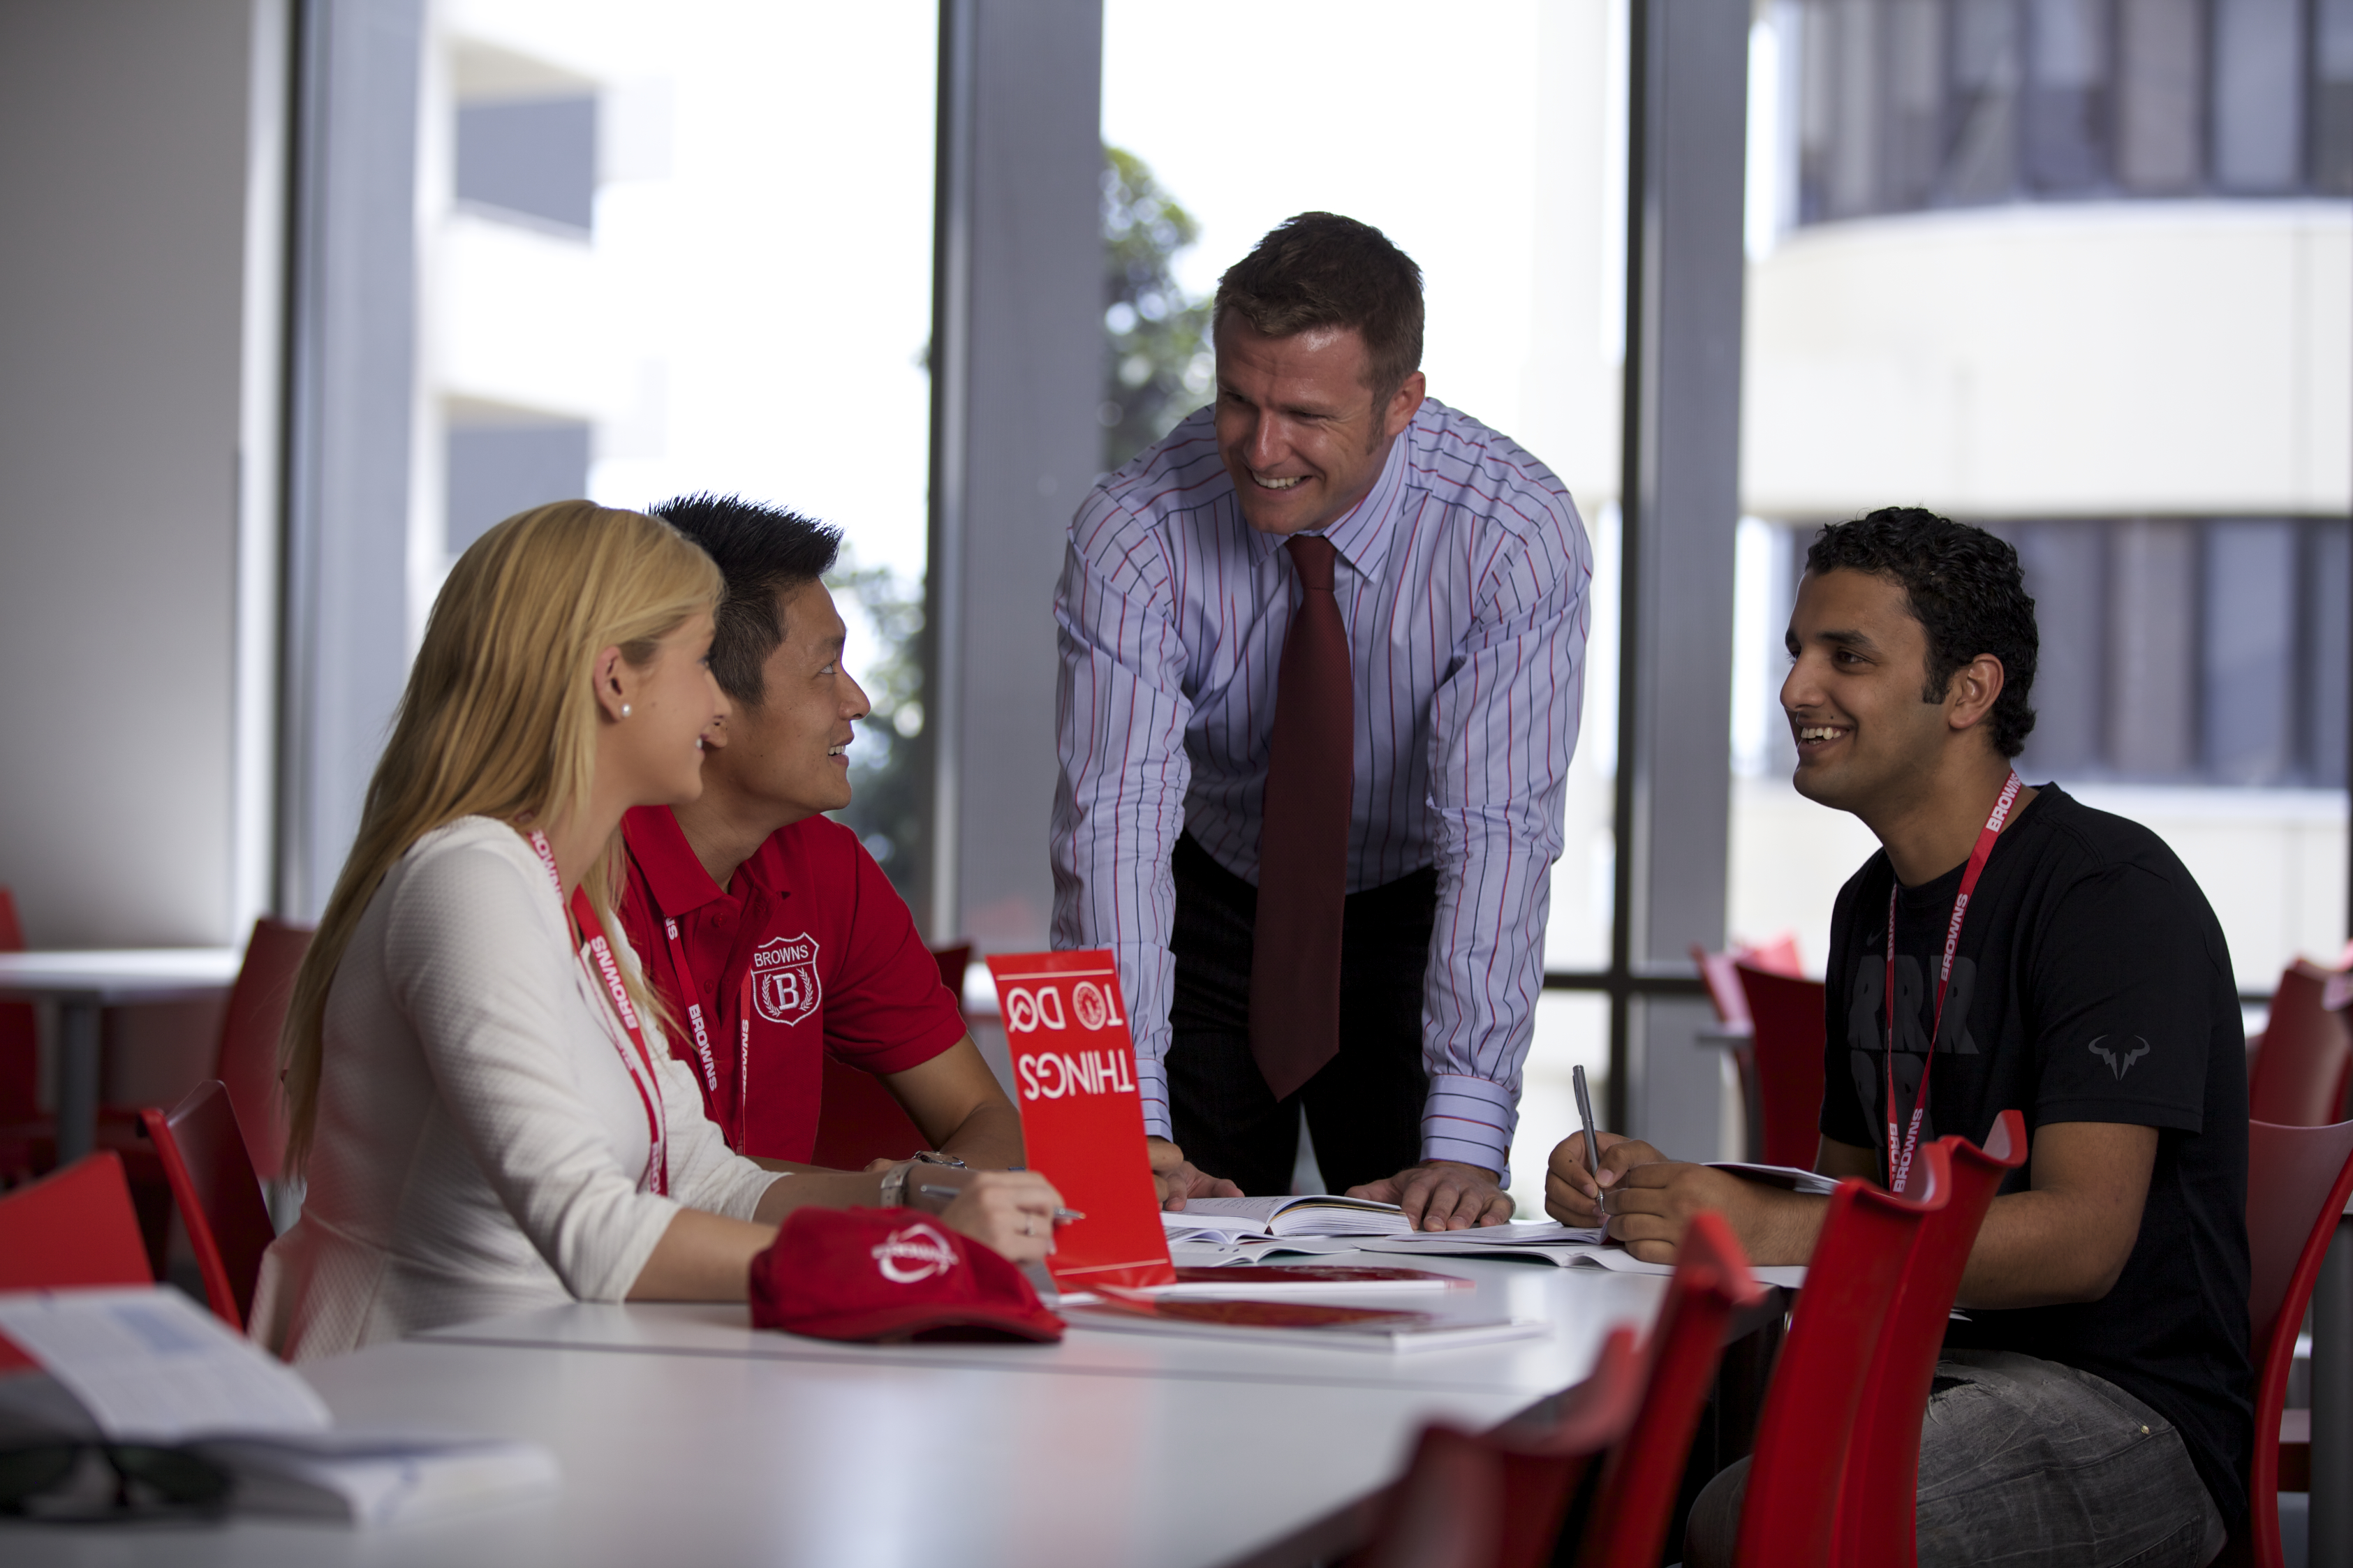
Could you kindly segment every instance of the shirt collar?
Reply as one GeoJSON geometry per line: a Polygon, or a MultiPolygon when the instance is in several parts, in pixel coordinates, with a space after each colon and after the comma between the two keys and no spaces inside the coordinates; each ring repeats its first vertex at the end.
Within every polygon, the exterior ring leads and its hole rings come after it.
{"type": "MultiPolygon", "coordinates": [[[[1381,472],[1365,497],[1349,511],[1320,531],[1358,574],[1369,581],[1378,581],[1385,562],[1387,547],[1394,532],[1392,525],[1405,491],[1409,447],[1414,432],[1411,424],[1391,444],[1381,472]]],[[[1283,544],[1282,537],[1248,530],[1254,547],[1253,563],[1261,565],[1283,544]]]]}
{"type": "Polygon", "coordinates": [[[674,919],[725,896],[701,863],[669,806],[642,806],[626,812],[622,827],[627,846],[644,874],[661,915],[674,919]]]}

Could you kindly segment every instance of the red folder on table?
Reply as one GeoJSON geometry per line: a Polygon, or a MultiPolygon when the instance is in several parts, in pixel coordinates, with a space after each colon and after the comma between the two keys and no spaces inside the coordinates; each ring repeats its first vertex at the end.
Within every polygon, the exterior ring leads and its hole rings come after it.
{"type": "Polygon", "coordinates": [[[1100,1285],[1141,1288],[1174,1283],[1176,1278],[1152,1181],[1133,1047],[1113,955],[1106,950],[994,955],[987,960],[997,986],[1011,1059],[1029,1165],[1051,1180],[1066,1205],[1085,1216],[1059,1227],[1049,1267],[1059,1286],[1071,1290],[1092,1289],[1100,1285]]]}

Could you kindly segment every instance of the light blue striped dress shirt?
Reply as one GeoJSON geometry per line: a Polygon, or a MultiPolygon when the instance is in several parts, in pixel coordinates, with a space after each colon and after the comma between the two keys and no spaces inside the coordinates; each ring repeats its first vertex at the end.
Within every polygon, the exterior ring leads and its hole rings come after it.
{"type": "MultiPolygon", "coordinates": [[[[1353,893],[1436,865],[1439,900],[1425,987],[1423,1154],[1506,1171],[1541,973],[1551,863],[1561,850],[1565,781],[1581,712],[1592,554],[1572,500],[1552,472],[1504,436],[1427,399],[1363,502],[1324,531],[1339,553],[1335,584],[1356,670],[1356,753],[1347,887],[1353,893]]],[[[1173,847],[1187,828],[1218,862],[1253,884],[1279,661],[1298,590],[1281,542],[1244,524],[1205,407],[1095,489],[1073,519],[1058,599],[1060,780],[1051,823],[1057,948],[1108,948],[1117,955],[1150,1131],[1170,1135],[1166,1069],[1172,994],[1173,847]]]]}

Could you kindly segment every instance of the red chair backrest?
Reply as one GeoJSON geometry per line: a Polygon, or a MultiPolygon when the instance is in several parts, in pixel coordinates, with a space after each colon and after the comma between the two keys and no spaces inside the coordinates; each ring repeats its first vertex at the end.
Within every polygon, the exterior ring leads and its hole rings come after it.
{"type": "Polygon", "coordinates": [[[1729,1026],[1746,1026],[1751,1022],[1749,1008],[1736,970],[1743,962],[1765,972],[1793,977],[1803,977],[1794,936],[1786,933],[1760,945],[1736,945],[1721,952],[1710,952],[1695,942],[1690,946],[1691,955],[1701,974],[1720,1023],[1729,1026]]]}
{"type": "MultiPolygon", "coordinates": [[[[0,1291],[80,1287],[152,1285],[154,1279],[121,1160],[111,1151],[100,1151],[47,1177],[0,1195],[0,1291]]],[[[0,1338],[0,1373],[32,1364],[14,1345],[0,1338]]]]}
{"type": "Polygon", "coordinates": [[[151,1108],[140,1111],[142,1122],[154,1143],[195,1253],[213,1311],[232,1327],[242,1332],[248,1319],[263,1254],[276,1236],[227,1089],[218,1079],[199,1083],[168,1115],[151,1108]]]}
{"type": "Polygon", "coordinates": [[[1548,1415],[1510,1422],[1490,1433],[1474,1435],[1443,1423],[1424,1428],[1404,1477],[1388,1495],[1365,1561],[1392,1568],[1539,1568],[1549,1562],[1567,1508],[1592,1458],[1625,1435],[1640,1404],[1641,1377],[1631,1329],[1620,1328],[1608,1334],[1590,1376],[1558,1397],[1548,1415]]]}
{"type": "MultiPolygon", "coordinates": [[[[824,1061],[818,1128],[812,1158],[818,1166],[858,1171],[876,1158],[901,1160],[929,1145],[923,1134],[888,1089],[872,1075],[828,1057],[824,1061]]],[[[961,1003],[964,974],[971,955],[970,942],[934,950],[942,982],[961,1003]]]]}
{"type": "Polygon", "coordinates": [[[2024,1163],[2029,1152],[2022,1113],[2008,1109],[1998,1118],[1982,1149],[1956,1135],[1938,1141],[1948,1159],[1951,1185],[1947,1203],[1924,1218],[1867,1382],[1852,1438],[1844,1479],[1837,1557],[1850,1568],[1906,1568],[1915,1562],[1915,1506],[1922,1424],[1947,1325],[1959,1283],[1983,1219],[2005,1176],[2024,1163]]]}
{"type": "Polygon", "coordinates": [[[1357,1561],[1369,1568],[1493,1568],[1499,1547],[1506,1487],[1500,1459],[1477,1436],[1455,1427],[1436,1425],[1422,1430],[1404,1476],[1388,1496],[1374,1539],[1357,1561]]]}
{"type": "Polygon", "coordinates": [[[1838,1537],[1841,1481],[1868,1376],[1925,1218],[1948,1202],[1952,1181],[1948,1152],[1934,1143],[1918,1152],[1912,1191],[1897,1196],[1857,1178],[1842,1182],[1832,1194],[1758,1421],[1735,1554],[1738,1568],[1819,1568],[1831,1562],[1838,1537]]]}
{"type": "Polygon", "coordinates": [[[1736,970],[1741,955],[1737,949],[1712,953],[1694,942],[1689,952],[1700,973],[1720,1024],[1736,1026],[1749,1025],[1750,1017],[1736,970]]]}
{"type": "Polygon", "coordinates": [[[237,980],[230,994],[223,1023],[217,1072],[234,1107],[256,1176],[266,1182],[282,1176],[285,1128],[278,1064],[280,1037],[297,972],[311,942],[313,930],[262,916],[254,925],[237,980]]]}
{"type": "Polygon", "coordinates": [[[1824,1088],[1825,989],[1822,982],[1776,973],[1743,960],[1736,967],[1753,1024],[1753,1044],[1763,1122],[1763,1163],[1811,1170],[1819,1151],[1819,1126],[1824,1088]]]}
{"type": "Polygon", "coordinates": [[[2327,1010],[2323,996],[2331,973],[2300,959],[2284,970],[2274,996],[2262,1044],[2250,1074],[2250,1119],[2289,1126],[2324,1126],[2341,1118],[2349,1074],[2353,1074],[2353,1043],[2343,1015],[2327,1010]]]}
{"type": "MultiPolygon", "coordinates": [[[[0,1124],[35,1121],[40,1114],[37,1094],[38,1063],[37,1013],[30,1003],[0,1002],[0,1124]]],[[[11,891],[0,884],[0,953],[24,951],[24,935],[11,891]]]]}
{"type": "Polygon", "coordinates": [[[1719,1214],[1705,1211],[1691,1221],[1677,1252],[1676,1268],[1645,1351],[1645,1385],[1641,1407],[1625,1438],[1611,1450],[1601,1477],[1577,1560],[1580,1568],[1651,1568],[1660,1559],[1695,1429],[1721,1358],[1727,1325],[1734,1311],[1757,1303],[1763,1294],[1730,1227],[1719,1214]]]}
{"type": "Polygon", "coordinates": [[[2290,1127],[2254,1121],[2249,1125],[2247,1203],[2250,1262],[2250,1343],[2256,1368],[2254,1443],[2250,1472],[2250,1506],[2243,1531],[2259,1568],[2278,1568],[2283,1561],[2276,1502],[2281,1417],[2296,1340],[2327,1249],[2353,1192],[2353,1121],[2328,1126],[2290,1127]]]}

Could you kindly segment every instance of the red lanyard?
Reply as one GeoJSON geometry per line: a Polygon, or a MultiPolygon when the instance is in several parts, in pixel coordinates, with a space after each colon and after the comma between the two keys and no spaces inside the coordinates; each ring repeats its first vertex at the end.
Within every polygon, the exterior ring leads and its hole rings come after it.
{"type": "MultiPolygon", "coordinates": [[[[715,1108],[718,1102],[720,1081],[704,1013],[700,1005],[699,991],[675,918],[661,916],[676,983],[685,1005],[701,1066],[715,1108]]],[[[750,976],[748,969],[739,987],[739,1057],[735,1079],[734,1135],[731,1145],[740,1149],[744,1143],[745,1109],[748,1100],[750,976]]],[[[649,877],[645,881],[650,893],[649,877]]]]}
{"type": "MultiPolygon", "coordinates": [[[[616,958],[591,902],[583,888],[575,888],[571,898],[570,913],[635,1052],[617,1047],[623,1064],[639,1095],[649,1123],[649,1145],[648,1165],[640,1185],[659,1195],[669,1191],[666,1144],[656,1073],[635,1008],[630,1000],[616,958]]],[[[562,898],[562,879],[544,834],[534,831],[529,839],[562,898]]]]}
{"type": "Polygon", "coordinates": [[[1948,923],[1919,1092],[1899,1146],[1894,1062],[1895,1037],[1895,924],[1899,888],[1891,877],[1884,987],[1886,1008],[1886,1119],[1888,1163],[1891,1191],[1903,1192],[1929,1099],[1934,1052],[1941,1031],[1941,1017],[1966,912],[2002,826],[2023,784],[2013,769],[1968,858],[1948,923]]]}
{"type": "Polygon", "coordinates": [[[697,990],[685,953],[676,921],[664,915],[663,922],[674,972],[684,997],[692,1037],[708,1087],[714,1094],[719,1087],[715,1061],[697,990]]]}
{"type": "MultiPolygon", "coordinates": [[[[694,977],[688,961],[676,921],[665,915],[663,921],[675,976],[687,1002],[688,1016],[706,1081],[715,1098],[719,1091],[719,1079],[694,977]]],[[[750,990],[751,978],[748,969],[739,986],[739,1058],[735,1075],[734,1138],[731,1141],[733,1147],[743,1147],[746,1102],[748,1099],[750,990]]]]}

